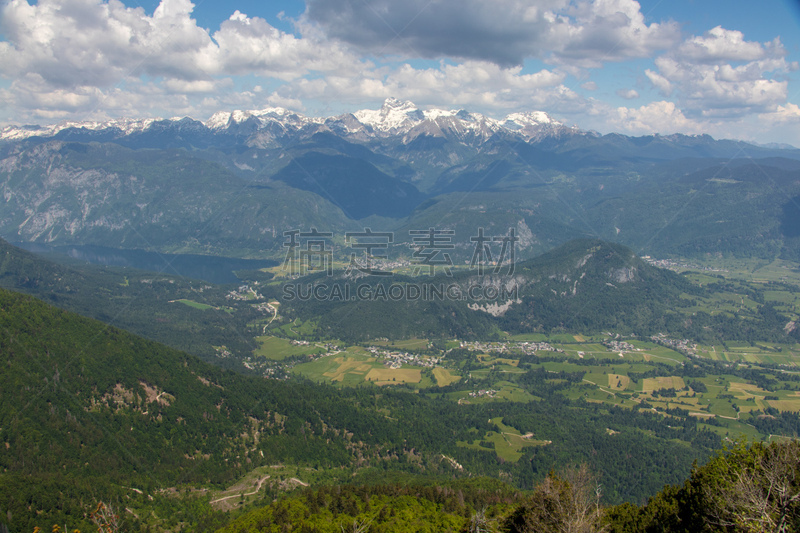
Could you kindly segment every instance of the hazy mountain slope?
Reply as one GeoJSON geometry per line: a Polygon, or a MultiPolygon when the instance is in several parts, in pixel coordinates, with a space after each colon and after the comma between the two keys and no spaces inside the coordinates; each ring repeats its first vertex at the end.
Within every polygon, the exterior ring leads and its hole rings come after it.
{"type": "Polygon", "coordinates": [[[88,243],[142,249],[210,251],[217,253],[225,249],[235,254],[264,253],[265,249],[280,250],[284,229],[314,225],[339,230],[349,227],[346,218],[338,208],[314,194],[289,188],[280,183],[258,185],[245,181],[218,165],[196,157],[186,151],[133,151],[113,144],[93,145],[52,142],[3,159],[0,186],[5,199],[0,220],[0,234],[16,236],[20,240],[54,243],[88,243]]]}
{"type": "MultiPolygon", "coordinates": [[[[204,123],[196,120],[124,120],[39,127],[5,127],[0,134],[0,234],[10,240],[68,244],[91,244],[172,251],[180,250],[242,256],[281,255],[284,231],[312,228],[339,233],[369,225],[375,231],[396,231],[395,243],[409,242],[408,230],[435,226],[472,236],[478,227],[528,227],[528,243],[520,243],[520,257],[526,258],[583,235],[629,244],[641,253],[660,256],[717,254],[800,257],[800,239],[793,235],[792,201],[800,192],[797,176],[800,150],[763,147],[737,141],[682,135],[630,137],[618,134],[599,135],[562,124],[539,112],[514,113],[500,120],[463,110],[419,109],[412,103],[390,99],[378,110],[365,110],[336,117],[307,117],[279,108],[218,113],[204,123]],[[744,214],[755,223],[741,224],[744,214]]],[[[468,244],[454,251],[459,261],[468,260],[468,244]]]]}
{"type": "Polygon", "coordinates": [[[677,175],[667,180],[651,180],[600,203],[587,207],[586,218],[607,234],[615,231],[617,239],[645,254],[655,250],[662,254],[697,256],[712,254],[743,256],[773,257],[780,254],[786,257],[797,257],[794,223],[793,198],[800,194],[800,169],[789,170],[779,161],[770,161],[774,166],[754,161],[733,165],[724,163],[677,175]]]}
{"type": "Polygon", "coordinates": [[[683,305],[679,294],[698,290],[677,275],[648,265],[623,246],[595,240],[574,240],[538,258],[517,264],[511,273],[507,265],[494,274],[489,266],[482,275],[476,269],[445,275],[408,277],[395,275],[389,278],[340,276],[329,278],[318,275],[288,282],[283,290],[284,306],[282,313],[316,321],[322,335],[348,339],[429,337],[485,338],[502,330],[519,333],[567,330],[587,332],[599,331],[604,328],[641,333],[653,332],[666,327],[665,318],[675,305],[683,305]],[[324,300],[297,297],[309,293],[309,286],[325,284],[325,296],[332,294],[334,284],[345,298],[328,298],[324,300]],[[491,310],[498,305],[505,308],[501,311],[491,310]],[[359,286],[367,286],[359,294],[359,286]]]}
{"type": "Polygon", "coordinates": [[[0,287],[27,293],[59,307],[87,316],[190,353],[221,366],[243,370],[240,359],[249,355],[256,346],[247,323],[265,316],[246,302],[238,304],[226,298],[229,289],[212,286],[204,281],[192,280],[130,269],[89,266],[78,268],[65,267],[10,245],[0,239],[0,287]],[[224,346],[237,358],[220,358],[216,347],[224,346]],[[187,299],[207,307],[198,308],[180,303],[178,299],[187,299]]]}
{"type": "Polygon", "coordinates": [[[421,203],[424,197],[414,186],[385,174],[366,161],[360,159],[339,155],[332,156],[314,152],[309,152],[292,160],[289,164],[274,175],[271,179],[282,181],[293,187],[315,193],[340,208],[349,218],[362,219],[370,215],[398,218],[405,216],[421,203]]]}
{"type": "Polygon", "coordinates": [[[712,297],[709,289],[697,286],[671,271],[651,266],[623,245],[592,239],[576,239],[533,259],[516,264],[512,272],[507,264],[495,272],[490,264],[481,275],[476,267],[455,272],[448,277],[439,266],[435,276],[418,276],[364,277],[336,273],[331,277],[316,275],[286,282],[282,288],[275,287],[270,295],[282,301],[282,315],[290,319],[297,317],[317,324],[319,336],[358,341],[377,338],[490,338],[506,332],[511,334],[568,332],[592,334],[606,331],[647,336],[663,333],[678,337],[713,342],[725,340],[793,342],[784,326],[792,320],[765,304],[752,312],[741,311],[734,316],[684,310],[693,306],[692,299],[712,297]]]}

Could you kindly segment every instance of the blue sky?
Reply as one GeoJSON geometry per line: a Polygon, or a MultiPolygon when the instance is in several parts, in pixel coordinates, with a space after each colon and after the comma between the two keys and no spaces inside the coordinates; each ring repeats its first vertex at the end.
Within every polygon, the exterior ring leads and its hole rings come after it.
{"type": "Polygon", "coordinates": [[[314,117],[379,107],[387,96],[412,101],[421,108],[465,109],[499,118],[515,111],[541,110],[568,124],[605,133],[615,131],[631,135],[683,133],[800,145],[800,8],[795,0],[702,0],[458,0],[305,0],[264,1],[114,0],[3,0],[0,4],[0,125],[129,118],[188,116],[204,120],[217,111],[285,107],[314,117]]]}

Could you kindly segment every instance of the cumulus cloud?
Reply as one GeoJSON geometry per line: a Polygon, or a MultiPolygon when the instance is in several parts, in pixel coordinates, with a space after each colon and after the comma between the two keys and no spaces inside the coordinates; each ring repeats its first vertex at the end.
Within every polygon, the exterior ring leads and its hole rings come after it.
{"type": "Polygon", "coordinates": [[[636,134],[671,133],[698,133],[703,130],[698,123],[685,117],[681,110],[677,108],[673,102],[667,101],[658,101],[636,108],[618,107],[610,120],[623,130],[636,134]]]}
{"type": "Polygon", "coordinates": [[[7,40],[0,49],[0,71],[3,75],[16,77],[29,72],[36,72],[52,87],[65,88],[89,85],[101,87],[113,85],[129,76],[142,74],[190,79],[203,78],[207,73],[209,60],[215,47],[206,31],[198,27],[189,15],[193,5],[185,0],[164,0],[150,17],[140,8],[128,8],[117,0],[106,3],[80,0],[43,0],[32,7],[24,0],[11,0],[2,7],[2,30],[7,40]]]}
{"type": "Polygon", "coordinates": [[[742,32],[716,27],[701,37],[694,36],[686,40],[675,50],[657,58],[654,62],[659,71],[646,70],[645,74],[655,88],[664,96],[676,95],[682,108],[691,115],[711,117],[735,116],[753,112],[767,112],[786,102],[788,82],[781,76],[797,68],[797,64],[785,61],[785,50],[778,38],[770,42],[762,43],[745,40],[742,32]]]}
{"type": "Polygon", "coordinates": [[[685,39],[675,21],[648,21],[636,0],[458,0],[307,0],[307,11],[294,21],[294,33],[279,30],[262,18],[235,11],[215,29],[201,28],[193,17],[194,4],[189,0],[163,0],[152,13],[123,4],[121,0],[35,0],[0,0],[0,76],[6,80],[0,87],[0,121],[26,122],[187,115],[202,119],[221,109],[252,109],[275,105],[318,115],[375,106],[388,96],[411,100],[423,107],[460,108],[497,115],[520,110],[543,110],[586,128],[606,130],[613,126],[629,133],[675,132],[731,135],[735,124],[743,131],[783,131],[796,140],[800,109],[788,101],[790,72],[796,69],[779,38],[764,42],[748,41],[744,33],[719,26],[685,39]],[[642,100],[645,86],[662,96],[647,105],[616,108],[600,100],[609,94],[608,80],[629,69],[595,75],[587,69],[610,67],[609,63],[659,56],[644,66],[640,79],[615,80],[616,87],[637,87],[616,91],[619,98],[642,100]]]}
{"type": "Polygon", "coordinates": [[[596,68],[608,61],[619,61],[640,57],[648,57],[657,51],[671,48],[680,38],[680,30],[678,25],[671,21],[662,24],[656,23],[647,24],[641,11],[639,3],[633,0],[595,0],[591,2],[580,2],[573,8],[568,11],[568,15],[559,17],[551,27],[550,45],[554,59],[561,63],[571,64],[587,68],[596,68]]]}
{"type": "MultiPolygon", "coordinates": [[[[251,73],[281,80],[291,80],[313,72],[356,72],[369,66],[334,43],[323,45],[313,39],[304,39],[279,31],[260,18],[247,16],[237,11],[212,35],[192,18],[193,4],[187,0],[163,0],[150,16],[141,8],[128,8],[118,0],[42,0],[31,6],[24,0],[9,0],[0,7],[0,31],[7,40],[0,42],[0,76],[14,80],[5,93],[7,99],[39,110],[38,115],[47,118],[56,107],[67,113],[90,112],[117,89],[131,93],[146,87],[137,80],[148,79],[158,80],[160,93],[180,95],[209,93],[232,88],[231,76],[251,73]]],[[[191,108],[183,103],[175,111],[191,108]]]]}
{"type": "Polygon", "coordinates": [[[505,67],[522,64],[526,58],[542,58],[562,64],[595,67],[606,61],[617,61],[634,57],[647,57],[657,50],[669,48],[680,40],[679,26],[674,22],[646,24],[638,2],[631,0],[601,0],[570,2],[566,0],[513,0],[441,2],[425,0],[309,0],[305,19],[316,24],[329,36],[373,54],[400,54],[406,56],[432,58],[454,58],[492,62],[505,67]]]}
{"type": "Polygon", "coordinates": [[[506,111],[510,109],[541,109],[547,105],[547,109],[573,111],[587,106],[585,100],[563,84],[566,77],[565,73],[544,69],[534,73],[524,74],[521,67],[502,68],[494,63],[478,61],[468,61],[460,64],[442,64],[435,68],[417,68],[404,64],[389,70],[377,69],[358,77],[329,75],[311,80],[305,78],[283,86],[277,91],[281,97],[299,100],[315,100],[359,103],[368,100],[377,102],[391,96],[435,106],[506,111]]]}
{"type": "Polygon", "coordinates": [[[213,37],[218,46],[213,72],[233,75],[253,73],[285,80],[295,79],[311,72],[356,72],[370,65],[361,61],[335,43],[322,43],[312,38],[299,38],[274,28],[263,19],[256,17],[249,17],[237,10],[229,19],[221,24],[220,30],[214,33],[213,37]]]}
{"type": "Polygon", "coordinates": [[[663,96],[668,97],[672,94],[672,85],[670,81],[665,77],[660,74],[649,69],[645,69],[645,74],[655,88],[657,88],[663,96]]]}
{"type": "Polygon", "coordinates": [[[678,49],[679,55],[694,63],[708,63],[712,64],[724,61],[752,61],[763,58],[769,53],[769,49],[775,50],[780,48],[780,44],[777,40],[764,46],[757,42],[745,42],[743,33],[739,31],[723,29],[720,25],[708,31],[703,37],[695,36],[685,41],[678,49]]]}
{"type": "Polygon", "coordinates": [[[633,89],[620,89],[616,91],[616,94],[622,98],[632,100],[630,99],[635,99],[639,97],[639,93],[633,89]]]}
{"type": "Polygon", "coordinates": [[[544,16],[546,12],[563,7],[566,2],[559,0],[539,3],[541,7],[530,7],[527,2],[516,0],[499,0],[490,3],[479,0],[466,0],[458,2],[432,2],[428,0],[411,0],[400,2],[392,0],[310,0],[307,4],[306,18],[320,26],[327,35],[356,47],[365,52],[377,54],[400,54],[410,57],[441,58],[448,57],[490,61],[506,66],[521,64],[524,58],[532,55],[546,35],[548,23],[544,16]]]}
{"type": "Polygon", "coordinates": [[[768,121],[771,123],[800,124],[800,106],[788,102],[785,106],[777,106],[775,110],[771,112],[761,114],[760,118],[768,121]]]}
{"type": "Polygon", "coordinates": [[[312,71],[334,71],[359,65],[358,59],[331,43],[324,46],[312,39],[302,39],[280,31],[259,17],[250,17],[237,11],[212,36],[190,16],[195,5],[187,0],[163,0],[150,17],[140,8],[127,8],[118,0],[41,0],[33,7],[24,0],[11,0],[2,7],[2,30],[8,41],[0,44],[0,72],[7,76],[17,76],[27,72],[39,72],[52,86],[65,87],[80,85],[110,86],[129,76],[160,76],[188,81],[207,79],[212,76],[256,73],[281,79],[292,79],[312,71]]]}

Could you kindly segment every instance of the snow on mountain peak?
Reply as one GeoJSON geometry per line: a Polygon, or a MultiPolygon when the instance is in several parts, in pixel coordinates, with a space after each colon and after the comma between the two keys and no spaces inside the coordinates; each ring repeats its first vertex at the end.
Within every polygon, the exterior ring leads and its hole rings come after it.
{"type": "Polygon", "coordinates": [[[154,118],[140,119],[121,118],[105,121],[85,121],[81,122],[71,121],[66,121],[56,124],[41,126],[37,125],[15,126],[8,126],[0,130],[0,140],[20,140],[32,137],[51,137],[64,130],[71,129],[81,129],[95,131],[114,129],[119,130],[123,135],[127,135],[145,130],[155,122],[163,119],[154,118]]]}
{"type": "Polygon", "coordinates": [[[401,101],[395,98],[387,98],[379,110],[361,110],[352,114],[362,123],[371,126],[377,130],[385,132],[391,132],[401,128],[409,128],[425,119],[425,115],[412,102],[406,101],[401,101]]]}
{"type": "Polygon", "coordinates": [[[116,135],[126,135],[145,132],[157,123],[168,122],[182,128],[187,121],[194,127],[205,127],[213,132],[240,131],[238,126],[247,123],[247,130],[253,134],[277,124],[283,131],[298,130],[313,124],[324,125],[346,135],[353,135],[360,138],[376,134],[384,135],[411,134],[411,139],[421,134],[434,135],[476,136],[485,139],[502,129],[530,139],[563,129],[577,130],[576,126],[569,129],[543,111],[516,112],[498,120],[464,110],[420,109],[412,102],[388,97],[379,109],[366,109],[334,117],[322,118],[308,117],[280,107],[269,107],[258,110],[218,111],[203,123],[184,117],[168,119],[120,119],[101,122],[64,122],[55,125],[41,126],[10,126],[0,129],[0,140],[19,140],[35,136],[51,137],[66,129],[80,129],[97,131],[116,130],[116,135]]]}
{"type": "Polygon", "coordinates": [[[235,110],[231,112],[219,112],[215,113],[203,124],[210,129],[215,130],[223,129],[233,125],[242,123],[252,118],[255,118],[260,120],[269,119],[286,122],[306,122],[314,119],[310,119],[300,116],[293,112],[281,107],[270,107],[259,110],[235,110]]]}
{"type": "Polygon", "coordinates": [[[534,126],[549,125],[558,126],[562,125],[561,123],[552,119],[546,112],[540,111],[531,111],[529,112],[520,112],[509,114],[501,122],[507,129],[521,129],[527,126],[534,126]]]}

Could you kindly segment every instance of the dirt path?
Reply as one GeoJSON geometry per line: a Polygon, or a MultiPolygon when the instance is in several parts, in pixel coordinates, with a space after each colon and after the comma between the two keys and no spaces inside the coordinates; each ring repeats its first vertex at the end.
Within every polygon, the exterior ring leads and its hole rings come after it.
{"type": "MultiPolygon", "coordinates": [[[[271,477],[268,475],[258,480],[255,491],[248,493],[244,493],[243,496],[249,496],[257,494],[260,490],[263,484],[266,480],[271,477]]],[[[209,504],[213,504],[227,500],[233,498],[241,497],[243,494],[235,494],[233,495],[227,496],[210,501],[209,504]]]]}
{"type": "Polygon", "coordinates": [[[614,391],[608,390],[596,383],[591,381],[584,378],[582,381],[590,383],[596,386],[602,391],[612,395],[612,396],[616,397],[616,395],[614,391]]]}
{"type": "Polygon", "coordinates": [[[262,333],[265,334],[268,327],[277,317],[277,308],[268,303],[267,302],[267,306],[273,313],[273,315],[269,322],[263,327],[262,333]]]}

